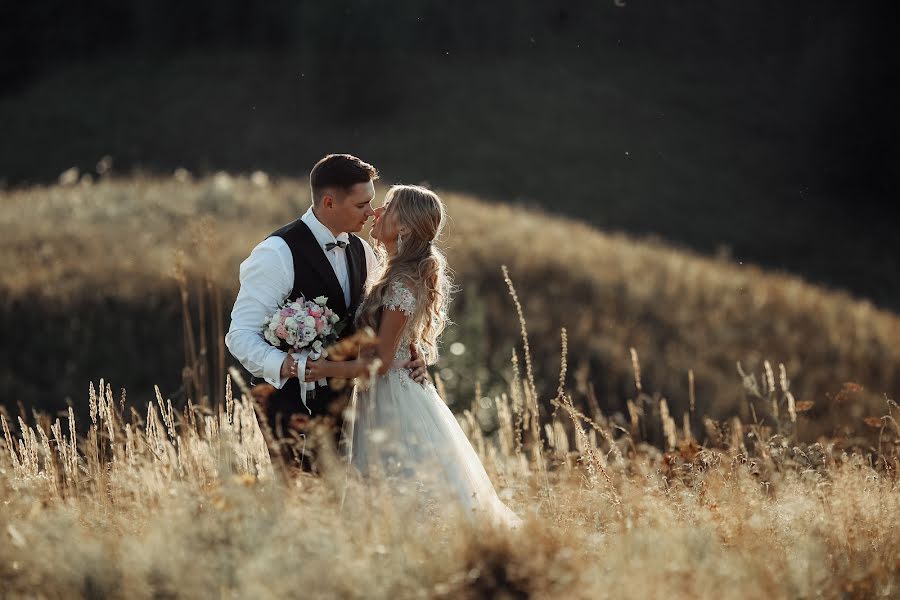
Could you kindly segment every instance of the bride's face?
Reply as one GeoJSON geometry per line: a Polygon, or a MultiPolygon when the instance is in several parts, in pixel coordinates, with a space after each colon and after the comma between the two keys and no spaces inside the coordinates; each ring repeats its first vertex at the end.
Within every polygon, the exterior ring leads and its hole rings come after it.
{"type": "Polygon", "coordinates": [[[396,212],[390,209],[390,202],[388,202],[374,211],[375,222],[372,229],[372,237],[389,247],[393,247],[396,243],[400,230],[396,214],[396,212]]]}

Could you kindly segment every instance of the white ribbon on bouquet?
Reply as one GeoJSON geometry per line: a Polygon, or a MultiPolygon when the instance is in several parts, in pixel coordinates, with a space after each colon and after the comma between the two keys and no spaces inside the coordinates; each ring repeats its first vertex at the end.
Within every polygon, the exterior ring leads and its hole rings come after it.
{"type": "Polygon", "coordinates": [[[315,390],[316,385],[322,387],[327,386],[327,379],[323,378],[313,382],[309,382],[305,381],[306,373],[306,364],[308,359],[317,360],[321,357],[322,353],[314,351],[308,348],[304,348],[298,352],[290,354],[297,359],[297,375],[300,385],[300,394],[301,400],[304,406],[311,416],[312,413],[307,404],[307,392],[315,390]]]}

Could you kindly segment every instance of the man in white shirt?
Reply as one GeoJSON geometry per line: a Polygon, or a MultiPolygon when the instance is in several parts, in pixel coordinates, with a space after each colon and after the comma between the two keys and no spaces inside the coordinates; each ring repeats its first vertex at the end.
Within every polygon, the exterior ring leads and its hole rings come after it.
{"type": "MultiPolygon", "coordinates": [[[[250,255],[240,266],[240,289],[233,308],[231,324],[225,342],[230,351],[253,376],[253,383],[267,382],[276,389],[266,400],[266,412],[273,431],[279,438],[289,433],[292,414],[309,415],[301,403],[296,361],[288,354],[270,345],[261,334],[262,323],[287,298],[327,296],[329,307],[349,324],[341,334],[348,335],[353,332],[352,321],[365,289],[366,278],[378,270],[376,257],[370,245],[356,235],[374,213],[371,203],[375,197],[374,181],[379,176],[374,167],[351,155],[333,154],[322,158],[309,173],[313,204],[303,216],[273,233],[254,248],[250,255]]],[[[328,388],[316,388],[315,395],[307,403],[313,417],[325,417],[339,432],[341,417],[340,399],[328,388]]],[[[424,360],[415,357],[408,365],[415,380],[423,381],[425,377],[424,360]]]]}

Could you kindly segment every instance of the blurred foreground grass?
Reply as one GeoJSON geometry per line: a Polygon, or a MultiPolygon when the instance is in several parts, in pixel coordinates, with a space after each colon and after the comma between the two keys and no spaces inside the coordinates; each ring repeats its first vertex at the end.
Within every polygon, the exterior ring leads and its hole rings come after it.
{"type": "MultiPolygon", "coordinates": [[[[809,285],[795,277],[701,257],[656,243],[603,233],[580,223],[453,193],[443,193],[452,219],[443,244],[461,289],[451,308],[456,325],[445,334],[443,356],[437,370],[457,410],[477,394],[486,431],[496,427],[492,398],[511,380],[510,355],[520,330],[499,267],[505,263],[520,290],[531,339],[539,399],[551,398],[559,366],[559,328],[569,328],[570,374],[576,404],[583,408],[595,403],[623,423],[629,419],[628,398],[637,401],[632,359],[639,359],[643,389],[654,390],[654,403],[664,397],[676,419],[691,409],[714,418],[755,418],[777,431],[778,415],[764,402],[750,411],[749,395],[736,376],[739,361],[746,373],[763,373],[766,359],[774,372],[783,363],[794,400],[807,407],[792,433],[811,441],[824,434],[841,436],[851,444],[867,432],[864,419],[882,414],[886,394],[894,398],[900,386],[900,318],[865,301],[809,285]]],[[[55,413],[73,404],[79,417],[87,415],[82,397],[88,381],[110,375],[114,386],[128,388],[132,400],[149,401],[154,383],[182,409],[190,396],[199,367],[184,356],[202,354],[203,377],[224,373],[226,357],[220,341],[237,288],[238,264],[267,233],[302,214],[309,202],[305,180],[219,175],[199,180],[182,171],[172,178],[136,177],[78,181],[77,175],[56,185],[0,193],[0,255],[6,268],[0,272],[0,321],[4,334],[0,378],[0,402],[12,407],[17,401],[55,413]],[[179,281],[187,292],[196,348],[188,353],[179,281]]],[[[215,398],[223,396],[224,379],[220,376],[207,387],[215,398]]],[[[553,408],[542,400],[543,412],[553,408]]]]}
{"type": "Polygon", "coordinates": [[[499,436],[485,439],[471,411],[459,417],[502,497],[526,522],[520,531],[475,526],[442,504],[423,511],[411,481],[362,482],[330,454],[320,478],[291,472],[272,460],[249,393],[235,399],[229,391],[213,412],[192,405],[181,413],[161,398],[127,417],[107,386],[89,394],[91,427],[84,438],[76,438],[74,418],[20,420],[18,432],[0,415],[6,444],[0,445],[0,581],[5,596],[43,598],[213,598],[314,597],[369,598],[698,598],[895,598],[900,588],[900,496],[897,477],[899,428],[894,416],[883,419],[882,452],[840,448],[834,443],[799,444],[787,437],[760,438],[758,430],[736,422],[715,424],[726,435],[702,448],[688,431],[671,430],[677,447],[663,454],[632,433],[619,431],[599,410],[589,422],[572,409],[564,389],[558,391],[564,409],[558,418],[543,420],[551,443],[535,443],[537,418],[528,382],[517,381],[499,398],[499,436]],[[551,433],[562,429],[562,419],[576,429],[577,448],[551,433]]]}

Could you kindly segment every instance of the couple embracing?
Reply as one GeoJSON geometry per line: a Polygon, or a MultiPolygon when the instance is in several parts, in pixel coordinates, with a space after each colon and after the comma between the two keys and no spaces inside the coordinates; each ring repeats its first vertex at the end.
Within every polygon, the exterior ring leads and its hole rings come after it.
{"type": "Polygon", "coordinates": [[[381,206],[374,209],[376,168],[349,154],[331,154],[318,161],[310,173],[312,205],[302,217],[281,228],[257,245],[240,267],[240,285],[226,342],[230,351],[254,377],[254,383],[275,388],[264,401],[271,430],[281,435],[309,419],[349,432],[344,443],[349,464],[364,477],[386,477],[388,482],[411,482],[425,494],[450,501],[473,519],[515,526],[521,521],[498,497],[478,457],[455,418],[427,378],[425,366],[437,360],[437,339],[446,324],[450,285],[444,256],[434,243],[445,223],[445,206],[435,193],[419,186],[391,186],[381,206]],[[296,359],[265,341],[260,325],[287,299],[320,297],[327,297],[327,306],[348,325],[341,331],[343,338],[366,326],[377,334],[372,350],[341,362],[323,358],[305,363],[304,380],[337,379],[361,381],[351,413],[352,427],[341,427],[348,400],[347,390],[334,391],[331,386],[314,388],[304,407],[296,359]],[[374,217],[371,233],[374,247],[356,235],[374,217]],[[377,367],[376,376],[367,382],[363,378],[377,367]]]}

